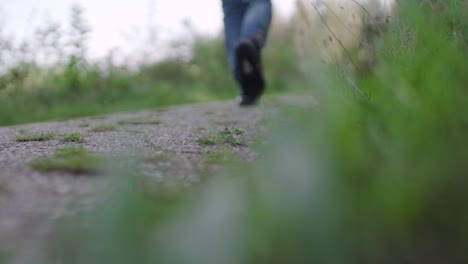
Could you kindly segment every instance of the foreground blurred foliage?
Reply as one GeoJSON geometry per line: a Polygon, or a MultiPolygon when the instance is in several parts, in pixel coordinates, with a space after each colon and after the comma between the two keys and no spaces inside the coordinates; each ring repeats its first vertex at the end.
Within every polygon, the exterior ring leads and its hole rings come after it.
{"type": "Polygon", "coordinates": [[[232,165],[230,176],[189,190],[165,189],[155,191],[146,187],[131,173],[124,174],[121,191],[100,209],[100,213],[83,222],[85,232],[78,228],[75,218],[71,225],[50,248],[44,263],[269,263],[468,263],[468,193],[465,189],[468,183],[468,112],[466,24],[466,4],[460,1],[409,1],[400,4],[398,15],[383,39],[375,40],[378,62],[374,70],[366,76],[356,75],[345,76],[333,66],[329,69],[309,63],[310,82],[321,104],[316,110],[285,108],[283,116],[273,123],[270,144],[261,149],[262,157],[249,167],[232,165]]]}
{"type": "MultiPolygon", "coordinates": [[[[95,61],[90,60],[88,54],[88,39],[91,28],[88,26],[83,9],[77,5],[71,9],[70,24],[66,27],[53,22],[48,22],[38,28],[31,39],[26,39],[19,43],[13,42],[2,30],[0,24],[0,125],[7,125],[45,120],[67,118],[165,106],[184,103],[235,98],[239,92],[231,76],[225,52],[222,37],[209,37],[200,35],[188,26],[186,30],[187,37],[179,43],[174,43],[176,54],[157,62],[145,61],[132,66],[135,62],[116,63],[121,57],[111,51],[106,59],[95,61]]],[[[269,80],[269,92],[278,92],[296,88],[290,82],[300,83],[302,79],[296,61],[291,35],[291,23],[278,17],[271,32],[269,48],[265,54],[266,74],[269,80]]],[[[155,47],[147,47],[154,53],[161,52],[155,47]]]]}

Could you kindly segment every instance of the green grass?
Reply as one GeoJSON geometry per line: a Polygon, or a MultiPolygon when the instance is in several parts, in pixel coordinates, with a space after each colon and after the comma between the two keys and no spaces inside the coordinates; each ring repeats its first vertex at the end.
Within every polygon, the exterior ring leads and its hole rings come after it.
{"type": "Polygon", "coordinates": [[[209,146],[213,146],[218,144],[216,140],[211,136],[204,136],[199,138],[198,137],[197,142],[200,144],[209,146]]]}
{"type": "Polygon", "coordinates": [[[122,125],[160,125],[161,123],[160,121],[156,120],[121,120],[117,122],[119,123],[117,124],[122,125]]]}
{"type": "Polygon", "coordinates": [[[35,161],[30,163],[30,167],[36,170],[44,172],[52,172],[54,171],[71,173],[76,174],[94,174],[98,173],[100,167],[101,161],[98,157],[88,152],[85,148],[81,147],[69,147],[55,150],[53,156],[51,157],[35,161]]]}
{"type": "Polygon", "coordinates": [[[245,131],[238,129],[234,129],[231,133],[235,135],[244,135],[245,133],[245,131]]]}
{"type": "Polygon", "coordinates": [[[202,145],[206,145],[211,146],[219,145],[240,146],[246,146],[242,137],[245,133],[244,131],[237,129],[231,130],[227,128],[226,129],[215,134],[208,134],[197,139],[197,142],[202,145]]]}
{"type": "Polygon", "coordinates": [[[90,132],[104,132],[113,131],[117,129],[117,126],[115,125],[101,125],[94,127],[91,129],[90,128],[90,132]]]}
{"type": "Polygon", "coordinates": [[[85,140],[83,136],[79,133],[70,133],[72,134],[68,134],[63,137],[63,141],[65,142],[80,143],[85,143],[85,140]]]}
{"type": "Polygon", "coordinates": [[[40,142],[49,141],[54,139],[56,135],[55,134],[51,132],[35,134],[30,134],[26,132],[19,135],[16,138],[17,143],[18,142],[40,142]]]}

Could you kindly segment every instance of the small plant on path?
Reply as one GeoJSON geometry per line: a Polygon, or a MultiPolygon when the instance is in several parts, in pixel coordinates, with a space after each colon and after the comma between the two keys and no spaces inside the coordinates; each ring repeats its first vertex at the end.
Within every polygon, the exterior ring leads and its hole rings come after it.
{"type": "Polygon", "coordinates": [[[245,132],[241,130],[237,129],[231,130],[227,128],[224,129],[226,130],[220,131],[216,134],[208,134],[202,137],[198,138],[197,142],[200,144],[212,146],[217,145],[243,146],[245,145],[241,136],[245,134],[245,132]]]}
{"type": "Polygon", "coordinates": [[[26,132],[24,132],[17,136],[16,139],[17,142],[40,142],[53,140],[55,136],[55,134],[51,132],[36,134],[29,134],[26,132]]]}
{"type": "Polygon", "coordinates": [[[120,125],[160,125],[161,123],[160,121],[156,120],[122,120],[117,123],[120,125]]]}
{"type": "Polygon", "coordinates": [[[65,142],[80,143],[84,143],[85,141],[84,137],[81,134],[77,133],[72,133],[64,136],[63,141],[65,142]]]}
{"type": "Polygon", "coordinates": [[[88,152],[85,148],[81,147],[71,147],[69,148],[57,149],[52,157],[47,158],[33,162],[29,165],[34,169],[40,171],[47,172],[58,171],[67,172],[75,174],[96,174],[99,170],[101,162],[99,158],[92,154],[88,152]]]}
{"type": "Polygon", "coordinates": [[[205,136],[198,138],[197,141],[199,144],[211,146],[217,145],[217,143],[215,139],[214,140],[213,136],[205,136]]]}
{"type": "Polygon", "coordinates": [[[90,130],[92,132],[105,132],[112,131],[116,130],[116,126],[114,125],[100,125],[95,127],[90,130]]]}

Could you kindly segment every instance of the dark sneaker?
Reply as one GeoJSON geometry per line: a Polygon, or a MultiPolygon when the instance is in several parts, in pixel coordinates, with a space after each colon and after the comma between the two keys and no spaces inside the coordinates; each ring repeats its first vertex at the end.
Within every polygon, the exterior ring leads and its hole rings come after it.
{"type": "Polygon", "coordinates": [[[258,100],[259,96],[255,97],[251,97],[243,94],[240,97],[239,106],[252,106],[256,104],[258,100]]]}
{"type": "Polygon", "coordinates": [[[263,93],[265,86],[265,81],[263,75],[263,71],[261,63],[260,50],[259,46],[252,40],[248,39],[239,43],[236,47],[235,51],[237,62],[238,70],[240,74],[240,84],[242,92],[241,97],[241,101],[238,105],[245,106],[255,105],[256,103],[263,93]]]}

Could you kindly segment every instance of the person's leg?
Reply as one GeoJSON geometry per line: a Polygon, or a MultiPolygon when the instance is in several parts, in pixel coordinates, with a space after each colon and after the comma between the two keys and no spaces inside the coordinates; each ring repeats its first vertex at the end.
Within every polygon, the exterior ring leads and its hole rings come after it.
{"type": "Polygon", "coordinates": [[[237,44],[241,40],[241,36],[244,17],[244,13],[245,14],[249,5],[248,1],[242,0],[222,0],[222,5],[224,16],[224,22],[225,44],[229,62],[232,70],[232,73],[237,82],[240,82],[240,75],[238,70],[235,53],[235,48],[237,44]]]}
{"type": "Polygon", "coordinates": [[[262,48],[265,44],[267,37],[272,18],[272,5],[270,0],[251,0],[244,17],[242,22],[241,35],[241,39],[254,39],[259,47],[262,48]]]}
{"type": "Polygon", "coordinates": [[[242,92],[240,105],[251,105],[255,104],[262,94],[264,90],[265,84],[261,59],[261,50],[265,44],[272,17],[272,8],[270,0],[251,0],[249,5],[243,18],[241,31],[240,42],[236,45],[235,52],[235,61],[236,71],[239,76],[239,81],[242,92]]]}

